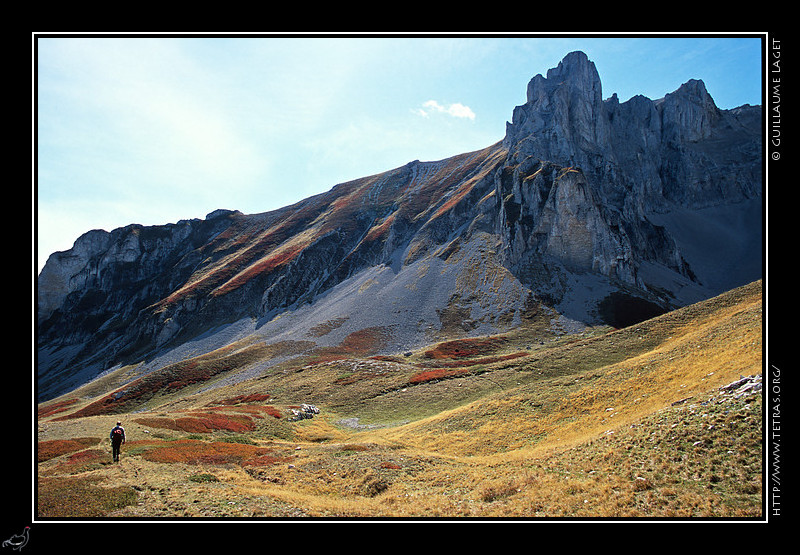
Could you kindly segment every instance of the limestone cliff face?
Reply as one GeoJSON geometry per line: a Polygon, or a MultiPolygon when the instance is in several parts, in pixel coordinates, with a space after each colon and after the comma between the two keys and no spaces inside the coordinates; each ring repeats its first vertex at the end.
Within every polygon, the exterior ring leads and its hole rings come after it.
{"type": "Polygon", "coordinates": [[[701,80],[691,80],[663,98],[654,101],[638,95],[621,104],[615,94],[602,101],[601,83],[594,65],[583,52],[572,52],[557,67],[547,72],[547,78],[537,75],[528,84],[527,103],[515,109],[504,140],[512,162],[519,163],[530,157],[580,169],[599,190],[612,208],[626,211],[626,217],[671,209],[675,204],[694,208],[741,201],[761,196],[761,107],[746,106],[727,111],[718,109],[701,80]]]}
{"type": "Polygon", "coordinates": [[[528,84],[526,104],[515,109],[503,143],[510,153],[497,189],[502,202],[498,232],[504,237],[510,263],[547,257],[577,272],[595,272],[643,289],[648,288],[639,270],[644,265],[659,265],[690,279],[697,279],[667,227],[652,221],[670,222],[666,214],[761,201],[761,107],[744,106],[728,112],[717,108],[701,80],[692,80],[655,102],[639,95],[622,104],[615,95],[603,101],[600,79],[593,63],[581,52],[573,52],[545,76],[537,75],[528,84]]]}
{"type": "Polygon", "coordinates": [[[746,106],[728,111],[718,109],[700,81],[692,81],[655,102],[639,95],[621,104],[615,95],[603,101],[601,83],[594,65],[582,52],[573,52],[545,76],[537,75],[528,84],[526,103],[514,109],[504,140],[485,149],[435,162],[418,162],[333,187],[330,191],[273,212],[251,215],[221,209],[202,219],[152,227],[133,225],[109,232],[92,230],[78,239],[71,250],[51,255],[38,280],[39,393],[43,399],[75,386],[113,365],[146,360],[238,322],[250,321],[267,341],[288,332],[296,339],[327,319],[359,321],[393,330],[395,351],[453,325],[464,332],[491,332],[514,323],[533,298],[577,323],[603,319],[596,307],[616,289],[666,308],[716,293],[735,282],[758,279],[759,264],[739,264],[744,258],[760,259],[759,242],[742,238],[760,236],[761,170],[760,107],[746,106]],[[724,257],[728,263],[723,281],[709,261],[724,257]],[[694,233],[698,222],[718,224],[701,237],[694,233]],[[733,262],[749,272],[730,271],[733,262]]]}
{"type": "Polygon", "coordinates": [[[538,261],[543,265],[559,263],[568,271],[578,273],[597,273],[636,285],[633,248],[628,237],[621,228],[620,214],[605,209],[604,203],[580,169],[555,165],[549,162],[538,161],[531,166],[532,160],[528,159],[526,164],[504,167],[504,176],[498,180],[498,195],[501,199],[501,208],[497,222],[498,234],[503,238],[508,265],[514,269],[525,262],[538,261]]]}

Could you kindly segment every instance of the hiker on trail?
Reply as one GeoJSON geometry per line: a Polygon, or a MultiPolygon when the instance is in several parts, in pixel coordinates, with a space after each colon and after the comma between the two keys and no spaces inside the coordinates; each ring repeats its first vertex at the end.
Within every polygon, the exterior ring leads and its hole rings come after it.
{"type": "Polygon", "coordinates": [[[125,433],[124,429],[121,425],[121,422],[117,422],[117,425],[111,430],[110,437],[112,443],[113,459],[114,463],[119,461],[120,446],[125,443],[125,433]]]}

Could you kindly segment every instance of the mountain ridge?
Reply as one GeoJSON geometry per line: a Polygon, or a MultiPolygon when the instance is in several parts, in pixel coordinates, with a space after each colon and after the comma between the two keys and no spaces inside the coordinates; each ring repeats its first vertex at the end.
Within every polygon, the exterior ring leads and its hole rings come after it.
{"type": "MultiPolygon", "coordinates": [[[[365,329],[386,329],[389,337],[373,354],[396,354],[437,339],[495,333],[515,326],[528,310],[548,311],[561,330],[576,331],[599,322],[625,324],[620,314],[662,312],[722,292],[701,261],[712,251],[686,231],[701,211],[715,211],[719,238],[760,236],[761,162],[760,106],[719,111],[701,81],[693,80],[655,102],[640,96],[620,104],[614,95],[605,101],[595,65],[581,52],[569,53],[557,67],[529,81],[526,104],[516,107],[504,140],[480,150],[432,162],[415,161],[392,170],[337,185],[330,190],[278,210],[252,215],[218,209],[202,220],[187,220],[164,226],[128,226],[109,232],[89,231],[69,251],[53,254],[37,279],[38,399],[49,399],[119,366],[143,361],[149,372],[181,359],[191,351],[208,352],[235,339],[252,336],[268,343],[301,338],[325,348],[365,329]],[[312,328],[345,320],[326,335],[314,337],[312,328]]],[[[750,265],[746,276],[729,275],[725,287],[759,279],[760,269],[750,265]]],[[[754,241],[744,243],[731,257],[761,259],[754,241]]]]}

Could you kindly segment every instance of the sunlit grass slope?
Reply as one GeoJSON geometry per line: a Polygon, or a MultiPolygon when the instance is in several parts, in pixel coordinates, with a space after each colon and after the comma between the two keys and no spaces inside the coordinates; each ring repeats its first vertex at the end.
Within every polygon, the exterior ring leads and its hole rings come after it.
{"type": "Polygon", "coordinates": [[[526,456],[549,448],[573,445],[614,429],[625,427],[646,415],[733,381],[741,376],[761,373],[762,362],[762,315],[760,282],[733,293],[647,321],[638,325],[544,351],[496,372],[507,385],[509,369],[517,383],[470,404],[443,412],[431,418],[392,431],[387,437],[440,453],[490,456],[521,449],[526,456]]]}
{"type": "MultiPolygon", "coordinates": [[[[131,413],[102,414],[81,410],[108,393],[97,390],[90,399],[67,396],[39,408],[38,512],[44,517],[100,516],[129,517],[402,517],[406,518],[511,517],[759,517],[762,511],[763,445],[761,393],[737,396],[719,388],[762,371],[762,287],[757,282],[709,300],[620,330],[591,330],[581,335],[544,337],[536,325],[496,337],[441,343],[401,357],[314,357],[275,367],[257,379],[203,393],[190,387],[186,396],[167,395],[159,407],[149,403],[131,413]],[[111,464],[106,430],[118,419],[126,421],[129,438],[120,464],[111,464]],[[322,411],[312,419],[290,422],[288,409],[302,402],[315,402],[322,411]]],[[[257,353],[248,345],[247,360],[257,353]]],[[[237,362],[226,351],[225,362],[237,362]]]]}

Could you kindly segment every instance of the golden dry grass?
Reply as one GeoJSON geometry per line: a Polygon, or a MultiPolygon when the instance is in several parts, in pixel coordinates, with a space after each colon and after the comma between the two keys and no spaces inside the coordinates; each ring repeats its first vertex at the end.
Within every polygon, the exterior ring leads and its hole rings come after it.
{"type": "MultiPolygon", "coordinates": [[[[762,364],[761,324],[762,318],[760,293],[740,303],[721,307],[711,315],[696,319],[690,310],[685,311],[686,323],[681,322],[681,314],[671,314],[642,325],[603,336],[604,348],[635,351],[637,338],[650,334],[669,334],[662,344],[616,363],[571,374],[527,383],[391,432],[391,439],[408,443],[439,453],[489,456],[518,449],[539,450],[582,442],[608,430],[627,425],[676,401],[727,384],[741,376],[760,373],[762,364]]],[[[570,344],[570,359],[580,359],[591,341],[570,344]]]]}
{"type": "MultiPolygon", "coordinates": [[[[96,485],[135,488],[136,502],[125,496],[98,511],[115,517],[148,516],[417,518],[664,517],[759,517],[762,510],[762,407],[760,393],[735,400],[718,389],[744,375],[760,374],[762,367],[761,283],[757,282],[729,294],[622,330],[558,342],[517,359],[486,365],[482,372],[414,386],[402,392],[386,387],[402,383],[415,369],[342,385],[341,372],[330,366],[284,376],[289,382],[332,401],[317,418],[293,423],[290,436],[279,438],[262,431],[245,435],[250,445],[220,443],[230,436],[221,431],[190,438],[178,430],[153,431],[139,425],[130,428],[132,444],[119,463],[88,471],[96,485]],[[351,429],[337,424],[342,415],[351,415],[354,406],[384,417],[404,407],[410,422],[381,428],[351,429]],[[414,404],[438,397],[437,411],[421,417],[414,404]],[[357,403],[344,403],[342,390],[358,386],[357,403]],[[474,388],[470,397],[455,392],[474,388]],[[373,409],[383,402],[392,409],[373,409]],[[370,398],[367,385],[377,386],[370,398]]],[[[41,441],[106,434],[108,416],[67,421],[40,420],[41,441]]],[[[87,493],[88,483],[63,481],[66,453],[39,464],[44,490],[49,495],[60,486],[87,493]]],[[[42,510],[53,511],[46,494],[42,510]]]]}

